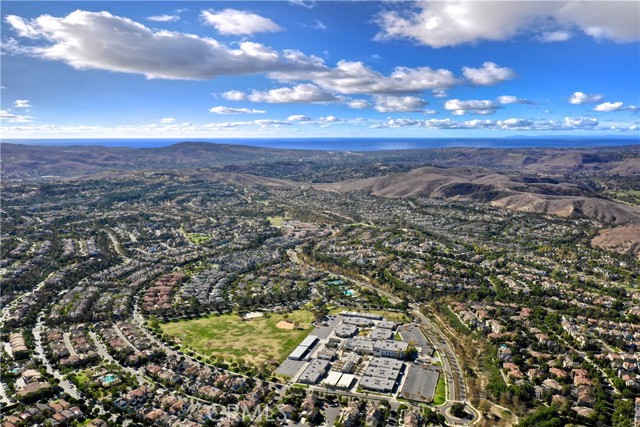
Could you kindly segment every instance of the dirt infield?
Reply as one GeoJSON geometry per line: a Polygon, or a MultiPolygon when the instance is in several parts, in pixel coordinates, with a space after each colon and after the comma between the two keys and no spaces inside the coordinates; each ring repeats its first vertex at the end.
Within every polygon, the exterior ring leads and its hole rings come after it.
{"type": "Polygon", "coordinates": [[[295,323],[291,321],[287,320],[280,320],[276,325],[277,328],[287,330],[291,330],[295,329],[295,323]]]}

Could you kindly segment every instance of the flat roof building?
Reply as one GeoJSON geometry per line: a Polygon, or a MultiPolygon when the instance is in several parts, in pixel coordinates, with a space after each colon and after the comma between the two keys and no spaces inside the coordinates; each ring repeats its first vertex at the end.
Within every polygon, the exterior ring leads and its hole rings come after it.
{"type": "Polygon", "coordinates": [[[370,366],[365,370],[364,376],[368,376],[389,379],[395,381],[398,377],[400,373],[399,370],[380,367],[370,366]]]}
{"type": "Polygon", "coordinates": [[[345,338],[349,338],[353,336],[357,333],[358,329],[356,325],[342,323],[336,327],[335,330],[335,334],[339,337],[345,338]]]}
{"type": "Polygon", "coordinates": [[[308,352],[309,348],[308,347],[300,346],[300,345],[294,349],[290,354],[288,358],[292,360],[300,360],[304,359],[304,358],[308,352]]]}
{"type": "Polygon", "coordinates": [[[323,348],[322,350],[317,352],[316,355],[317,358],[330,361],[336,358],[337,354],[336,351],[333,350],[329,348],[323,348]]]}
{"type": "Polygon", "coordinates": [[[373,354],[378,357],[389,357],[399,359],[404,359],[404,353],[408,347],[408,343],[400,341],[383,340],[375,341],[373,348],[373,354]]]}
{"type": "Polygon", "coordinates": [[[359,312],[349,311],[344,311],[340,314],[345,317],[358,317],[370,319],[375,320],[384,320],[383,316],[376,314],[359,312]]]}
{"type": "Polygon", "coordinates": [[[383,329],[377,328],[375,329],[374,329],[370,332],[369,337],[373,340],[390,340],[394,338],[394,333],[392,330],[388,329],[383,329]]]}
{"type": "Polygon", "coordinates": [[[396,323],[389,321],[379,321],[376,326],[377,328],[394,330],[396,327],[396,323]]]}
{"type": "Polygon", "coordinates": [[[349,374],[342,374],[342,375],[336,386],[336,388],[343,389],[349,389],[353,383],[355,379],[355,375],[349,374]]]}
{"type": "Polygon", "coordinates": [[[308,335],[300,344],[300,346],[308,347],[310,348],[318,341],[318,337],[314,335],[308,335]]]}
{"type": "Polygon", "coordinates": [[[340,372],[335,371],[331,371],[322,383],[324,386],[331,387],[336,387],[340,379],[343,374],[340,372]]]}
{"type": "Polygon", "coordinates": [[[374,357],[370,362],[369,366],[382,367],[392,369],[401,370],[403,363],[399,360],[391,358],[379,357],[374,357]]]}
{"type": "Polygon", "coordinates": [[[325,360],[317,359],[313,359],[306,368],[303,372],[298,379],[298,382],[308,384],[318,384],[322,378],[328,371],[330,366],[330,362],[325,360]]]}
{"type": "Polygon", "coordinates": [[[374,351],[374,341],[364,338],[356,337],[347,341],[344,348],[349,351],[351,351],[362,354],[372,354],[374,351]]]}
{"type": "Polygon", "coordinates": [[[369,319],[360,317],[346,317],[343,319],[343,323],[346,324],[353,325],[361,327],[369,327],[374,325],[373,319],[369,319]]]}
{"type": "Polygon", "coordinates": [[[395,381],[387,379],[377,377],[363,376],[358,384],[361,388],[375,391],[380,392],[387,393],[392,391],[394,387],[395,381]]]}

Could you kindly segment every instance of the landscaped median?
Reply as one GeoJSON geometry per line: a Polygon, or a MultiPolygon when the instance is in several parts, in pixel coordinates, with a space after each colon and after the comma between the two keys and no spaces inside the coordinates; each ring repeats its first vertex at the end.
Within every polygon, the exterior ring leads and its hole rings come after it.
{"type": "Polygon", "coordinates": [[[212,315],[198,319],[177,321],[159,324],[163,333],[179,344],[184,348],[191,350],[198,354],[211,358],[221,357],[226,361],[240,361],[257,366],[273,361],[281,363],[289,354],[313,329],[312,322],[314,316],[307,310],[298,310],[286,314],[266,313],[262,316],[246,319],[236,314],[212,315]]]}

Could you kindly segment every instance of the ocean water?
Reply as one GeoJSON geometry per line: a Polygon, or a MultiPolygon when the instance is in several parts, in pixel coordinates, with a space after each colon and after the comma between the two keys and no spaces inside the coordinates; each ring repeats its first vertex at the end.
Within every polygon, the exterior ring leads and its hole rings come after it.
{"type": "Polygon", "coordinates": [[[371,151],[417,149],[458,147],[495,148],[529,148],[533,147],[556,148],[610,146],[620,146],[640,144],[640,136],[620,138],[611,137],[593,138],[567,137],[513,138],[361,138],[317,138],[305,139],[301,138],[261,139],[240,138],[236,139],[85,139],[3,139],[2,142],[32,145],[59,146],[80,145],[86,146],[91,145],[114,147],[149,148],[163,147],[186,141],[253,146],[271,148],[334,151],[371,151]]]}

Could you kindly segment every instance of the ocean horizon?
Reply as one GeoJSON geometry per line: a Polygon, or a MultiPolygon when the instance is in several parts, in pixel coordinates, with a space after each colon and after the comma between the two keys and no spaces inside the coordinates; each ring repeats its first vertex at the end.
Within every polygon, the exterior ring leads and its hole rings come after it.
{"type": "Polygon", "coordinates": [[[331,151],[382,151],[439,148],[567,148],[640,145],[640,137],[629,137],[577,137],[485,138],[267,138],[236,138],[232,139],[198,138],[90,138],[56,139],[2,139],[0,143],[8,143],[39,146],[94,146],[140,148],[161,148],[184,142],[201,142],[217,144],[240,145],[268,148],[331,151]]]}

